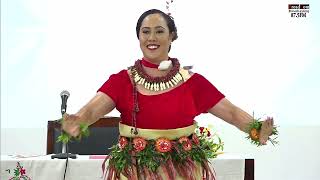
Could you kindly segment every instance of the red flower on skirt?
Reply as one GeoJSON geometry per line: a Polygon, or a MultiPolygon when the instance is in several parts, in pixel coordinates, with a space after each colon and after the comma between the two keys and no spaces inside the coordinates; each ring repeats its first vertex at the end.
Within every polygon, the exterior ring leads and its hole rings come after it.
{"type": "Polygon", "coordinates": [[[194,133],[192,136],[192,138],[193,142],[197,145],[201,144],[200,143],[198,136],[194,133]]]}
{"type": "Polygon", "coordinates": [[[155,146],[157,151],[160,152],[164,153],[170,151],[172,147],[172,145],[169,139],[165,138],[160,138],[156,140],[156,142],[155,146]]]}
{"type": "Polygon", "coordinates": [[[210,137],[211,135],[210,131],[208,129],[207,133],[207,137],[210,137]]]}
{"type": "Polygon", "coordinates": [[[140,152],[140,151],[144,150],[147,144],[147,141],[144,139],[140,137],[137,137],[133,139],[133,142],[134,148],[136,152],[140,152]]]}
{"type": "Polygon", "coordinates": [[[126,137],[120,137],[119,140],[119,147],[120,149],[124,149],[128,144],[128,141],[126,137]]]}
{"type": "Polygon", "coordinates": [[[183,149],[186,151],[188,151],[192,149],[192,144],[190,140],[185,136],[181,137],[180,137],[178,141],[183,145],[183,149]]]}
{"type": "Polygon", "coordinates": [[[204,127],[200,127],[199,129],[201,134],[203,133],[204,129],[204,127]]]}

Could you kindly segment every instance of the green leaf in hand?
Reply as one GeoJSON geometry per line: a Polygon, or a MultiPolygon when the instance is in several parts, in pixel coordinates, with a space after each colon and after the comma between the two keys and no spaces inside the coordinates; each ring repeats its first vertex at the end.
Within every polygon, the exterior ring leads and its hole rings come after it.
{"type": "Polygon", "coordinates": [[[66,132],[62,131],[61,135],[59,137],[58,135],[57,142],[61,142],[65,144],[67,144],[70,140],[71,142],[71,138],[73,138],[68,134],[66,132]]]}
{"type": "MultiPolygon", "coordinates": [[[[80,123],[79,125],[80,131],[78,136],[77,137],[73,137],[64,131],[62,129],[61,135],[57,137],[57,142],[61,142],[65,144],[69,143],[67,142],[73,142],[71,141],[75,139],[79,141],[83,138],[81,137],[88,137],[90,134],[89,127],[90,126],[84,123],[80,123]]],[[[64,120],[62,117],[60,120],[59,118],[59,122],[61,125],[64,120]]]]}
{"type": "Polygon", "coordinates": [[[80,141],[82,137],[88,137],[90,135],[89,126],[86,124],[82,123],[78,126],[80,126],[80,134],[75,138],[79,141],[80,141]]]}

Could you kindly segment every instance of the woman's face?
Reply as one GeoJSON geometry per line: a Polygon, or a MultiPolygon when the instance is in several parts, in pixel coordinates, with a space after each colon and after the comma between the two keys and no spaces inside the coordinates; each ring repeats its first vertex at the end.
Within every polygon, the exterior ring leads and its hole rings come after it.
{"type": "Polygon", "coordinates": [[[147,16],[146,16],[144,20],[142,22],[139,33],[139,37],[140,47],[143,53],[144,57],[155,63],[159,63],[164,60],[168,60],[168,53],[169,47],[172,41],[172,34],[169,33],[169,28],[168,28],[166,20],[159,14],[151,14],[147,16]]]}

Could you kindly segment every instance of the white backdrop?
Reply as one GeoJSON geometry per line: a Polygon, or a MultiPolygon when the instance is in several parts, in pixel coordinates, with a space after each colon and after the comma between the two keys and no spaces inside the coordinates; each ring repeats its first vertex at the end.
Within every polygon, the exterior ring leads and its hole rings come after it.
{"type": "MultiPolygon", "coordinates": [[[[284,134],[282,138],[287,149],[296,142],[290,143],[297,127],[302,135],[298,139],[308,147],[312,148],[314,139],[320,138],[319,133],[303,138],[304,133],[317,132],[313,128],[319,129],[320,119],[317,114],[320,98],[320,22],[319,1],[311,0],[278,1],[274,0],[255,1],[251,0],[244,1],[228,0],[220,1],[200,0],[196,1],[176,0],[172,3],[171,11],[176,21],[179,39],[173,43],[170,56],[179,58],[183,65],[194,65],[194,71],[202,74],[208,79],[234,103],[250,113],[254,111],[257,116],[274,115],[277,124],[290,134],[284,134]],[[310,12],[306,18],[292,18],[288,12],[288,3],[310,3],[310,12]]],[[[27,139],[38,139],[41,148],[45,146],[45,131],[47,120],[59,119],[61,101],[59,93],[66,88],[71,94],[68,103],[68,113],[75,113],[91,98],[112,73],[116,73],[122,69],[132,65],[135,60],[142,57],[135,31],[136,22],[141,13],[150,8],[156,8],[165,11],[165,0],[152,1],[148,0],[131,1],[121,0],[114,1],[98,0],[85,1],[67,0],[44,1],[40,0],[2,0],[1,6],[1,151],[6,153],[10,152],[21,153],[25,152],[36,153],[44,153],[44,147],[40,150],[30,147],[15,146],[14,141],[23,142],[27,139]],[[13,130],[21,132],[13,133],[13,130]]],[[[258,158],[261,151],[265,152],[274,151],[280,152],[279,148],[275,150],[269,147],[261,150],[244,145],[243,134],[221,121],[211,116],[206,115],[196,118],[202,123],[214,124],[230,145],[226,147],[228,151],[250,152],[258,158]],[[225,131],[240,137],[236,143],[225,131]]],[[[310,163],[310,168],[320,168],[319,159],[310,163]]],[[[262,165],[258,170],[262,178],[264,161],[260,161],[262,165]]],[[[113,111],[110,115],[119,115],[118,111],[113,111]]],[[[277,162],[287,159],[278,157],[277,162]]],[[[317,177],[312,172],[310,177],[317,177]]],[[[311,153],[310,158],[317,155],[311,153]]]]}
{"type": "MultiPolygon", "coordinates": [[[[171,10],[177,24],[179,39],[174,42],[170,56],[180,58],[182,65],[194,65],[194,71],[204,75],[233,102],[249,112],[255,111],[258,115],[272,114],[277,118],[277,124],[320,125],[319,117],[313,116],[320,98],[319,68],[320,46],[319,40],[320,24],[320,14],[316,9],[320,3],[310,0],[310,12],[307,18],[291,18],[288,12],[288,2],[268,1],[211,1],[207,0],[193,1],[178,1],[173,2],[171,10]]],[[[134,60],[142,57],[135,33],[136,22],[141,13],[150,8],[157,8],[165,11],[165,0],[150,1],[146,0],[134,1],[77,1],[73,0],[55,1],[30,0],[26,1],[4,1],[1,8],[2,28],[1,78],[2,92],[2,106],[1,123],[2,127],[45,127],[47,119],[59,118],[60,100],[59,93],[66,88],[71,94],[68,103],[68,112],[74,113],[89,100],[110,74],[115,73],[133,64],[134,60]]]]}

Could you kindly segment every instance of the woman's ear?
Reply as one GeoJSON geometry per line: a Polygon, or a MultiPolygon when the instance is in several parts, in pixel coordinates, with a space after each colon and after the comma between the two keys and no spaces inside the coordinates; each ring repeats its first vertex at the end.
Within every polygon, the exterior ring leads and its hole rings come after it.
{"type": "Polygon", "coordinates": [[[173,33],[170,33],[169,37],[172,43],[174,41],[175,33],[176,32],[171,32],[173,33]]]}

